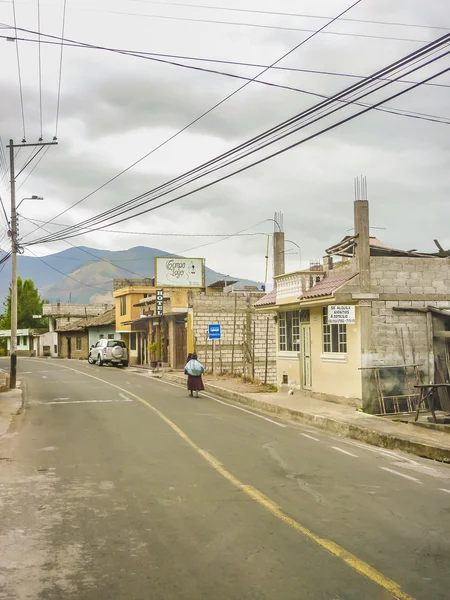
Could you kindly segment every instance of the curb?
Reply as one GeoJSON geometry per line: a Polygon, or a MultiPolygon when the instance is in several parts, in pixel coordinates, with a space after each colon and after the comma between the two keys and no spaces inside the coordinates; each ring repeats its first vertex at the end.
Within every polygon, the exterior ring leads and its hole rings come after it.
{"type": "MultiPolygon", "coordinates": [[[[305,423],[321,429],[353,439],[365,442],[372,445],[388,449],[399,450],[425,458],[450,464],[450,448],[432,446],[423,442],[411,439],[402,434],[388,434],[372,429],[344,422],[331,418],[300,410],[294,410],[255,399],[233,391],[225,389],[215,385],[204,382],[205,390],[219,397],[239,403],[265,413],[275,414],[284,418],[305,423]]],[[[164,373],[162,379],[185,384],[185,377],[164,373]]]]}

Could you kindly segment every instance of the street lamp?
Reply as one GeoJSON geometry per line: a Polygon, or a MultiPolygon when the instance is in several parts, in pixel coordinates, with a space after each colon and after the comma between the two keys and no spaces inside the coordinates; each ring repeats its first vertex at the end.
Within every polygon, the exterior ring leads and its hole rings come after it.
{"type": "Polygon", "coordinates": [[[295,242],[291,240],[285,240],[285,243],[289,243],[288,242],[294,245],[298,248],[299,257],[300,269],[301,271],[301,261],[302,263],[301,254],[301,247],[295,242]]]}
{"type": "Polygon", "coordinates": [[[41,200],[45,199],[41,196],[33,195],[32,196],[23,198],[19,203],[16,208],[16,210],[19,208],[23,201],[28,200],[41,200]]]}

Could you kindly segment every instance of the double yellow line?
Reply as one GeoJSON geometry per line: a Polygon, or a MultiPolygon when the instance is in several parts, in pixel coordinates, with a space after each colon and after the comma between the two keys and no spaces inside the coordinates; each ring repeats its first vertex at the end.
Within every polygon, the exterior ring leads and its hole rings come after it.
{"type": "Polygon", "coordinates": [[[320,537],[294,519],[285,514],[280,507],[253,486],[246,485],[231,473],[212,455],[198,446],[186,433],[160,411],[141,397],[117,385],[85,372],[81,371],[55,363],[46,363],[66,369],[102,382],[121,391],[129,396],[134,398],[150,409],[176,433],[219,474],[282,522],[341,560],[352,569],[386,590],[395,598],[399,600],[413,600],[415,599],[402,590],[399,584],[388,578],[365,562],[330,540],[320,537]]]}

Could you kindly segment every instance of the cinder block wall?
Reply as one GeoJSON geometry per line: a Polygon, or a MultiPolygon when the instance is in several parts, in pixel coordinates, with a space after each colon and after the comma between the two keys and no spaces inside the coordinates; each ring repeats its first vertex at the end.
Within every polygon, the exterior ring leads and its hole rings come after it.
{"type": "MultiPolygon", "coordinates": [[[[392,296],[411,294],[415,296],[425,296],[429,299],[447,299],[436,296],[450,294],[450,259],[429,257],[423,258],[383,257],[371,257],[371,281],[374,291],[392,296]]],[[[391,298],[408,300],[409,298],[391,298]]],[[[423,299],[415,297],[414,301],[423,299]]]]}
{"type": "Polygon", "coordinates": [[[215,343],[215,361],[217,372],[221,370],[229,372],[232,370],[234,317],[235,311],[235,295],[237,299],[235,336],[234,343],[234,372],[252,376],[252,353],[254,347],[255,361],[255,378],[263,382],[265,371],[267,322],[268,324],[268,372],[267,379],[268,383],[276,384],[276,326],[273,314],[267,315],[255,312],[252,305],[265,294],[252,292],[237,292],[228,294],[192,295],[190,301],[190,310],[193,321],[195,348],[200,360],[208,370],[212,370],[212,341],[207,340],[208,325],[219,323],[221,327],[221,341],[215,343]],[[250,353],[245,352],[246,343],[250,353]],[[255,339],[253,345],[253,333],[255,333],[255,339]]]}

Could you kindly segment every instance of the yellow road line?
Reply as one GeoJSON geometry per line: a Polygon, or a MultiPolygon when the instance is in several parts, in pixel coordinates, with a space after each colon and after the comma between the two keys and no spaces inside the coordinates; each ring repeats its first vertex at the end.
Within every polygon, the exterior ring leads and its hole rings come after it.
{"type": "Polygon", "coordinates": [[[245,484],[224,468],[222,464],[212,455],[198,446],[186,433],[160,411],[141,397],[117,385],[85,372],[54,363],[48,363],[100,381],[131,396],[149,408],[187,443],[194,451],[202,457],[221,475],[236,487],[282,522],[303,535],[333,555],[339,558],[351,568],[386,590],[399,600],[415,600],[402,590],[399,584],[388,578],[365,562],[332,541],[317,535],[297,521],[283,512],[280,507],[261,492],[252,486],[245,484]]]}

